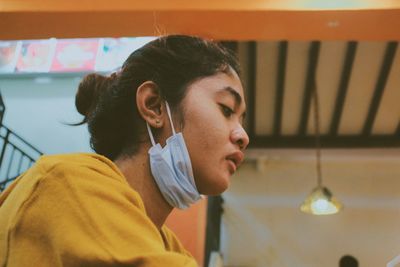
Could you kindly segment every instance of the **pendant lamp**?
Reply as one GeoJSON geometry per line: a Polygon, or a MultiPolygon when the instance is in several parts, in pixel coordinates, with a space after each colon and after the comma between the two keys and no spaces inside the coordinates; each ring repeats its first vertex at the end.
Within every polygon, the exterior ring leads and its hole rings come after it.
{"type": "Polygon", "coordinates": [[[334,214],[338,212],[342,209],[342,204],[334,197],[329,189],[322,184],[321,159],[320,131],[319,119],[319,105],[317,88],[314,77],[313,88],[313,95],[312,95],[314,103],[314,123],[316,142],[316,158],[317,180],[317,185],[311,192],[305,200],[299,209],[303,212],[315,215],[327,215],[334,214]]]}

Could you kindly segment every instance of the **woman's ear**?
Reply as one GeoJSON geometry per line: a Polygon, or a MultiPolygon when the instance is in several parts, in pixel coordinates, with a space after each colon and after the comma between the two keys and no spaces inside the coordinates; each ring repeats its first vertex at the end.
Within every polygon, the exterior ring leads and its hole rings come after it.
{"type": "Polygon", "coordinates": [[[136,93],[136,102],[139,113],[144,120],[153,128],[160,128],[163,126],[162,105],[163,101],[161,95],[161,93],[158,87],[154,82],[150,81],[146,81],[139,86],[136,93]]]}

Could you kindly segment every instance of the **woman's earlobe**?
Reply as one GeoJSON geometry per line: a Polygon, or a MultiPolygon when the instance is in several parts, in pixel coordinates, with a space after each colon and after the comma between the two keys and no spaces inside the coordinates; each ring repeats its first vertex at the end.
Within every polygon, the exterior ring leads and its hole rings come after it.
{"type": "Polygon", "coordinates": [[[155,121],[156,125],[156,128],[163,126],[162,125],[160,120],[156,119],[155,121]]]}
{"type": "Polygon", "coordinates": [[[145,119],[146,122],[153,128],[162,128],[163,124],[162,120],[157,118],[153,119],[145,119]]]}

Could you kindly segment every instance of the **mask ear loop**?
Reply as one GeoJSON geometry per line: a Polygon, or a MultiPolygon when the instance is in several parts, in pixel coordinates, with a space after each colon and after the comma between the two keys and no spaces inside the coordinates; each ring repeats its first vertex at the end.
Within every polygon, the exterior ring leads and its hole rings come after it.
{"type": "Polygon", "coordinates": [[[155,142],[151,129],[147,121],[146,123],[147,128],[149,135],[149,136],[151,140],[152,145],[154,146],[156,145],[155,142]]]}
{"type": "Polygon", "coordinates": [[[168,115],[172,130],[174,136],[176,134],[172,120],[171,112],[169,106],[168,102],[166,100],[165,104],[166,102],[166,107],[168,115]]]}

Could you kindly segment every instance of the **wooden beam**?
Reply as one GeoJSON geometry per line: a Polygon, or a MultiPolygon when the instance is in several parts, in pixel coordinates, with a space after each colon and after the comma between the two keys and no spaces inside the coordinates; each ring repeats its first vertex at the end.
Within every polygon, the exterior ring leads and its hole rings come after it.
{"type": "Polygon", "coordinates": [[[267,3],[272,1],[203,1],[186,1],[172,0],[168,1],[116,0],[111,3],[104,0],[82,0],[58,1],[42,0],[8,1],[2,0],[0,6],[0,39],[5,40],[17,39],[64,38],[93,37],[148,36],[179,33],[184,34],[191,34],[221,40],[396,40],[400,39],[400,4],[391,6],[387,5],[380,9],[371,9],[331,10],[327,9],[317,10],[312,7],[308,10],[295,5],[290,5],[287,0],[285,5],[267,3]],[[198,2],[197,4],[186,2],[198,2]]]}
{"type": "Polygon", "coordinates": [[[345,59],[342,70],[338,91],[335,102],[335,106],[331,121],[330,129],[330,133],[332,136],[337,135],[340,121],[342,116],[344,103],[347,93],[349,81],[350,79],[357,48],[357,42],[352,41],[347,44],[347,49],[345,59]]]}
{"type": "Polygon", "coordinates": [[[400,120],[397,127],[397,128],[395,132],[395,136],[397,136],[397,138],[400,138],[400,120]]]}
{"type": "Polygon", "coordinates": [[[150,1],[146,0],[113,0],[111,5],[109,0],[61,0],[57,1],[51,0],[2,0],[0,3],[0,11],[44,11],[48,12],[59,11],[110,11],[133,10],[183,10],[187,11],[194,10],[360,10],[383,9],[393,9],[400,8],[400,3],[395,0],[353,0],[331,1],[331,3],[326,3],[326,1],[294,0],[281,0],[277,1],[269,0],[217,0],[190,1],[174,0],[154,0],[150,1]]]}
{"type": "MultiPolygon", "coordinates": [[[[344,149],[352,148],[396,148],[400,147],[400,138],[396,135],[374,135],[366,137],[362,135],[343,135],[339,136],[323,135],[320,140],[322,148],[346,148],[344,149]]],[[[250,138],[249,148],[315,148],[315,136],[282,136],[278,137],[272,136],[255,136],[250,138]]]]}
{"type": "Polygon", "coordinates": [[[367,136],[371,134],[372,129],[378,110],[384,91],[386,84],[388,78],[398,45],[397,42],[389,42],[387,45],[386,50],[381,68],[378,79],[376,84],[374,93],[371,102],[369,110],[364,124],[363,131],[363,135],[367,136]]]}
{"type": "Polygon", "coordinates": [[[285,81],[286,65],[287,57],[288,41],[281,41],[279,45],[279,55],[278,64],[277,79],[277,83],[275,101],[275,107],[274,126],[273,131],[274,135],[279,136],[281,133],[282,115],[283,111],[284,89],[285,85],[285,81]]]}
{"type": "Polygon", "coordinates": [[[307,75],[305,83],[303,99],[300,119],[298,131],[298,135],[302,136],[307,134],[307,126],[309,118],[311,105],[311,101],[313,96],[314,87],[318,85],[315,84],[315,79],[320,49],[320,42],[316,41],[313,41],[310,46],[308,58],[308,62],[307,75]]]}
{"type": "Polygon", "coordinates": [[[249,136],[255,135],[255,118],[256,114],[255,109],[256,87],[256,75],[257,53],[257,46],[256,42],[249,42],[248,47],[248,69],[249,77],[247,86],[248,94],[248,100],[247,98],[248,106],[248,115],[246,131],[248,132],[249,136]]]}

